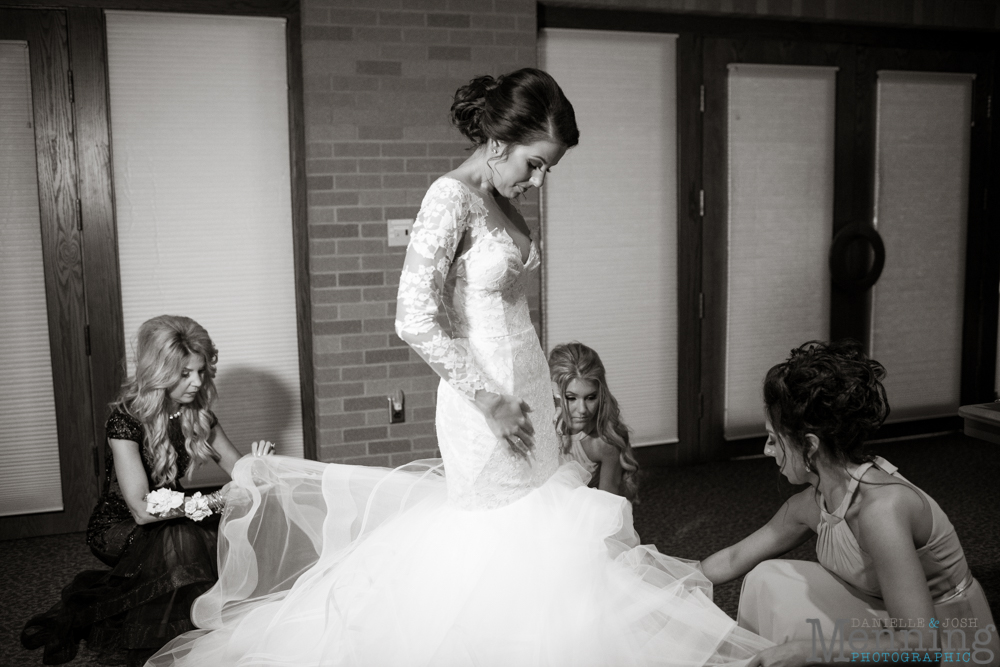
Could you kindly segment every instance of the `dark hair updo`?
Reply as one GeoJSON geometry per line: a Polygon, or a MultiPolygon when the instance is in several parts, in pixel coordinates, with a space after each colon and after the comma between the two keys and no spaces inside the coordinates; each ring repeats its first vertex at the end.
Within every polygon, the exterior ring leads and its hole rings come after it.
{"type": "Polygon", "coordinates": [[[787,360],[771,368],[766,375],[763,389],[766,411],[774,429],[804,450],[808,433],[816,434],[829,455],[843,462],[861,463],[869,458],[864,452],[864,441],[882,425],[890,410],[882,380],[885,376],[885,369],[880,363],[867,357],[860,344],[852,340],[828,343],[810,341],[793,350],[787,360]]]}
{"type": "Polygon", "coordinates": [[[524,68],[496,78],[487,75],[478,77],[456,91],[451,111],[452,121],[460,131],[478,147],[492,139],[511,145],[526,145],[541,140],[552,140],[568,148],[575,146],[580,141],[573,108],[552,76],[538,69],[524,68]]]}

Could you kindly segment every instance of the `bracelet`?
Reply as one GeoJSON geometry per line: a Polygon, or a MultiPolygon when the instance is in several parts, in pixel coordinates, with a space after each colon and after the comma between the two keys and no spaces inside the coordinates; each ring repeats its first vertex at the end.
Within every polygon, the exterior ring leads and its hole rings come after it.
{"type": "Polygon", "coordinates": [[[208,505],[213,512],[220,513],[226,507],[226,500],[222,490],[220,489],[206,496],[208,505]]]}

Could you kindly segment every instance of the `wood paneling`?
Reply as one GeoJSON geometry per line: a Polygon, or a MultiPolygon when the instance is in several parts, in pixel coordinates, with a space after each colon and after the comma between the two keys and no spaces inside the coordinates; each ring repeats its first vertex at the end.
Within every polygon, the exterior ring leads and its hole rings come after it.
{"type": "Polygon", "coordinates": [[[312,321],[305,156],[305,129],[303,95],[302,53],[300,17],[297,2],[286,16],[287,74],[289,91],[288,98],[290,136],[290,168],[294,262],[296,293],[297,319],[304,459],[318,460],[314,377],[312,321]]]}
{"type": "MultiPolygon", "coordinates": [[[[725,404],[725,364],[727,287],[728,273],[726,248],[728,199],[726,171],[727,160],[726,145],[728,96],[726,76],[704,76],[705,111],[703,115],[703,164],[704,210],[701,277],[704,302],[704,316],[700,341],[702,410],[699,450],[700,460],[714,460],[725,456],[722,416],[725,404]]],[[[704,40],[703,73],[724,72],[730,57],[729,44],[723,41],[709,38],[704,40]]]]}
{"type": "Polygon", "coordinates": [[[54,2],[50,0],[6,0],[5,5],[41,8],[57,7],[65,9],[77,8],[84,9],[109,10],[168,11],[188,13],[227,14],[254,16],[286,16],[298,11],[299,0],[64,0],[54,2]]]}
{"type": "Polygon", "coordinates": [[[98,9],[72,9],[67,11],[70,49],[72,55],[75,87],[76,147],[79,169],[84,269],[89,317],[91,354],[90,359],[93,402],[93,440],[100,478],[104,470],[104,427],[108,414],[108,404],[115,398],[122,381],[125,347],[118,265],[118,249],[114,209],[106,65],[106,45],[103,12],[98,9]]]}
{"type": "Polygon", "coordinates": [[[700,103],[700,89],[702,82],[702,37],[684,34],[679,36],[677,42],[677,109],[678,155],[677,169],[678,221],[678,363],[678,443],[674,448],[673,464],[693,462],[700,459],[701,361],[700,355],[701,317],[700,293],[702,289],[700,268],[702,264],[702,220],[700,210],[700,192],[702,185],[702,121],[700,103]]]}
{"type": "Polygon", "coordinates": [[[32,12],[0,10],[1,37],[5,39],[27,39],[29,46],[43,255],[53,380],[54,387],[64,511],[0,518],[0,535],[7,538],[80,530],[84,528],[97,496],[97,486],[93,471],[93,428],[85,338],[86,317],[81,244],[77,212],[77,183],[72,106],[70,96],[70,68],[65,14],[61,12],[32,12]]]}

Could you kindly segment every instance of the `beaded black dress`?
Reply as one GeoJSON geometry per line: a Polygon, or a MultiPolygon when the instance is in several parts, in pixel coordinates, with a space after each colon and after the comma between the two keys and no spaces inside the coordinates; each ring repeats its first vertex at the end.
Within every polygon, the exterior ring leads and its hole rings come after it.
{"type": "MultiPolygon", "coordinates": [[[[60,664],[74,659],[81,638],[99,654],[101,663],[139,665],[168,641],[194,627],[190,620],[190,604],[218,580],[216,549],[218,514],[196,523],[185,517],[142,525],[136,524],[124,500],[116,474],[112,450],[106,442],[106,471],[104,489],[88,525],[87,542],[95,556],[113,569],[80,572],[63,590],[58,604],[27,622],[20,639],[26,648],[35,649],[44,646],[43,664],[60,664]]],[[[106,423],[107,439],[130,440],[140,444],[140,453],[151,491],[160,487],[152,481],[152,464],[142,446],[145,432],[140,422],[122,411],[115,411],[106,423]]],[[[177,454],[177,480],[182,479],[191,462],[178,420],[170,420],[168,436],[177,454]]],[[[171,488],[182,489],[178,481],[171,488]]]]}

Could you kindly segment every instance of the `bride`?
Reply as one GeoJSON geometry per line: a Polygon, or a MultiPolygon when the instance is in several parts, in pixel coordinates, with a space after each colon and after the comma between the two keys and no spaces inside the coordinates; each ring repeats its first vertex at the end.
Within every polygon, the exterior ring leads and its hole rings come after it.
{"type": "Polygon", "coordinates": [[[468,160],[430,186],[414,226],[399,286],[396,331],[442,378],[437,397],[437,435],[443,459],[390,469],[317,463],[283,457],[245,458],[236,466],[226,517],[220,531],[220,581],[191,608],[197,630],[174,640],[151,660],[152,665],[568,666],[651,665],[691,666],[757,664],[756,654],[770,643],[740,628],[711,602],[711,584],[690,562],[669,558],[638,542],[628,500],[586,487],[588,475],[576,462],[560,467],[548,366],[529,316],[526,289],[540,262],[539,251],[513,201],[530,188],[538,188],[579,136],[572,106],[548,73],[524,68],[496,79],[481,76],[456,91],[452,120],[476,148],[468,160]]]}

